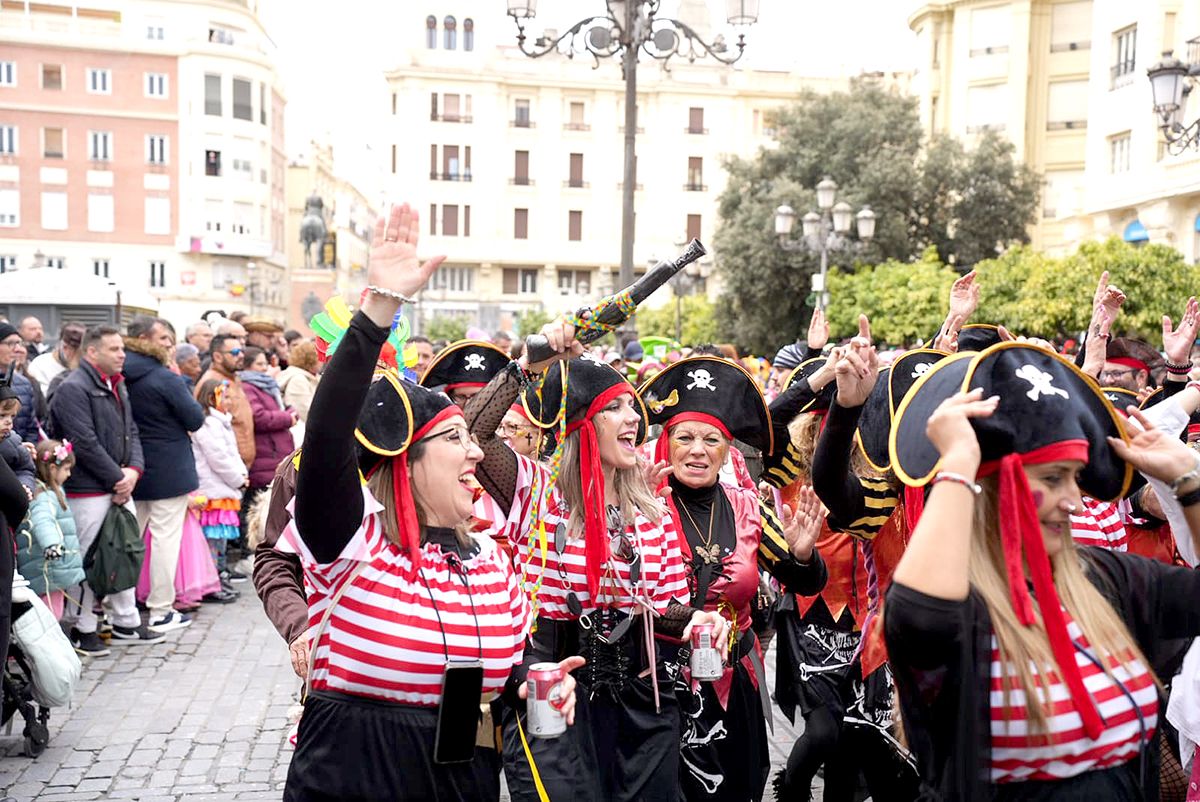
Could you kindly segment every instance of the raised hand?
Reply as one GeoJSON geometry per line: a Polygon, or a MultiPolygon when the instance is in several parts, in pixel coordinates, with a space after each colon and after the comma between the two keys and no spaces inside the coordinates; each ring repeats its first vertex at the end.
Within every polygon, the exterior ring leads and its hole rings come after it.
{"type": "Polygon", "coordinates": [[[960,314],[956,314],[952,312],[934,340],[932,345],[933,349],[949,353],[957,353],[958,337],[964,322],[964,317],[960,314]]]}
{"type": "Polygon", "coordinates": [[[1109,444],[1120,457],[1146,476],[1160,480],[1169,484],[1197,467],[1200,459],[1193,450],[1159,428],[1136,407],[1130,405],[1127,409],[1126,431],[1130,435],[1128,443],[1119,438],[1107,437],[1109,444]]]}
{"type": "Polygon", "coordinates": [[[1109,284],[1109,271],[1103,271],[1097,285],[1093,300],[1093,311],[1103,306],[1111,313],[1114,319],[1126,299],[1125,294],[1117,287],[1109,284]]]}
{"type": "Polygon", "coordinates": [[[780,518],[783,529],[783,534],[793,557],[801,563],[806,563],[811,559],[815,543],[821,532],[821,527],[826,515],[826,510],[810,485],[803,485],[800,490],[795,511],[786,505],[781,511],[780,518]]]}
{"type": "Polygon", "coordinates": [[[409,298],[424,287],[430,275],[445,260],[446,256],[436,256],[422,263],[417,256],[420,226],[419,213],[406,203],[391,207],[389,214],[382,216],[377,220],[368,258],[368,284],[409,298]]]}
{"type": "Polygon", "coordinates": [[[1200,326],[1200,302],[1193,296],[1188,299],[1183,316],[1177,328],[1173,328],[1171,318],[1165,314],[1162,319],[1163,349],[1168,362],[1177,365],[1186,365],[1190,363],[1190,352],[1200,326]]]}
{"type": "Polygon", "coordinates": [[[859,334],[851,340],[844,354],[835,367],[837,387],[836,401],[838,405],[846,408],[861,406],[865,401],[874,387],[878,375],[879,365],[877,353],[871,342],[869,319],[864,315],[859,315],[859,334]]]}
{"type": "MultiPolygon", "coordinates": [[[[648,486],[658,496],[664,498],[673,491],[669,483],[664,484],[664,480],[673,473],[673,468],[669,462],[665,460],[657,463],[639,456],[638,462],[648,486]]],[[[665,430],[660,436],[667,437],[665,430]]]]}
{"type": "Polygon", "coordinates": [[[544,325],[540,331],[556,354],[551,359],[531,364],[527,364],[527,353],[522,355],[519,361],[527,370],[538,373],[555,362],[581,356],[584,352],[584,346],[575,339],[576,330],[574,325],[564,315],[559,318],[544,325]]]}
{"type": "Polygon", "coordinates": [[[975,313],[979,303],[981,287],[976,281],[977,275],[976,271],[972,270],[954,282],[950,291],[948,320],[955,317],[960,318],[958,329],[975,313]]]}
{"type": "Polygon", "coordinates": [[[822,309],[818,307],[814,310],[808,330],[806,343],[809,349],[819,351],[825,347],[829,340],[830,332],[830,327],[825,317],[822,309]]]}

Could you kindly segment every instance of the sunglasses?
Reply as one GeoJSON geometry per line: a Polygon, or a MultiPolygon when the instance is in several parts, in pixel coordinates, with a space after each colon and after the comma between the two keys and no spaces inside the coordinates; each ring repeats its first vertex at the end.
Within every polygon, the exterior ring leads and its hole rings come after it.
{"type": "Polygon", "coordinates": [[[234,348],[228,351],[224,352],[232,356],[238,356],[243,353],[243,349],[239,347],[240,348],[234,348]]]}

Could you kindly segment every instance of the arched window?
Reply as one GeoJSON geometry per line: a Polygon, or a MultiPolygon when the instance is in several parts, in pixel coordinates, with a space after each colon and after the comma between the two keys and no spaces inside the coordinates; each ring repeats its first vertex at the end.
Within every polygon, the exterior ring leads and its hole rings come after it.
{"type": "Polygon", "coordinates": [[[437,43],[437,18],[433,15],[429,15],[426,20],[426,45],[428,49],[436,49],[437,43]]]}
{"type": "Polygon", "coordinates": [[[463,44],[464,51],[473,51],[474,39],[474,26],[473,19],[469,18],[465,18],[463,24],[463,31],[464,35],[463,44]]]}
{"type": "Polygon", "coordinates": [[[457,27],[455,17],[447,15],[443,21],[444,33],[444,47],[447,51],[456,49],[456,41],[457,27]]]}

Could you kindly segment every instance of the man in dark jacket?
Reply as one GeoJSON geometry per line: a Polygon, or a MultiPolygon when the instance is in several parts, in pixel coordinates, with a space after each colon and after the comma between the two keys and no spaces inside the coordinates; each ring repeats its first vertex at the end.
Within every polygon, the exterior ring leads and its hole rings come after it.
{"type": "MultiPolygon", "coordinates": [[[[21,371],[16,370],[12,378],[12,388],[22,405],[14,423],[14,429],[24,441],[35,444],[40,441],[39,424],[36,412],[38,398],[34,391],[32,383],[21,371]]],[[[16,328],[7,322],[0,322],[0,372],[7,370],[10,365],[25,357],[25,352],[20,334],[16,328]]]]}
{"type": "MultiPolygon", "coordinates": [[[[81,550],[86,554],[96,537],[112,504],[132,506],[131,496],[145,466],[142,449],[122,371],[126,358],[120,330],[112,325],[89,327],[83,339],[83,356],[77,369],[68,373],[53,395],[49,418],[51,432],[57,438],[72,441],[77,464],[64,487],[75,522],[81,550]]],[[[136,605],[134,588],[107,596],[104,605],[112,611],[112,644],[137,644],[161,641],[165,636],[149,631],[142,623],[136,605]]],[[[82,586],[81,606],[71,636],[78,652],[85,655],[102,656],[109,652],[97,634],[98,620],[93,610],[96,597],[86,582],[82,586]]]]}
{"type": "Polygon", "coordinates": [[[205,412],[193,397],[182,377],[168,369],[174,338],[168,325],[160,319],[138,315],[128,326],[124,371],[134,420],[138,429],[145,461],[145,472],[133,491],[139,526],[142,531],[149,525],[151,538],[149,561],[150,590],[146,601],[150,631],[165,632],[185,627],[192,623],[189,616],[174,609],[176,572],[189,493],[198,489],[198,480],[189,433],[203,426],[205,412]]]}

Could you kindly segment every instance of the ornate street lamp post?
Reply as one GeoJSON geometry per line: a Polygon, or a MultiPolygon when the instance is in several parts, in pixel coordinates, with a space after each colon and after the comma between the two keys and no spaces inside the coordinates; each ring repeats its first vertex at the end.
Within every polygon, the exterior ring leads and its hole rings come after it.
{"type": "MultiPolygon", "coordinates": [[[[518,46],[525,55],[535,59],[557,51],[565,41],[565,54],[571,59],[577,53],[589,53],[599,68],[601,58],[620,56],[625,81],[622,244],[619,283],[622,288],[633,282],[634,196],[636,186],[637,70],[639,50],[665,64],[678,55],[693,63],[697,58],[710,57],[726,65],[737,62],[744,52],[745,36],[739,33],[735,53],[731,54],[722,36],[717,36],[711,43],[705,42],[695,30],[680,20],[657,16],[662,0],[605,0],[605,13],[585,18],[573,24],[567,32],[553,39],[543,35],[535,40],[532,48],[527,45],[526,22],[536,16],[537,0],[506,0],[508,13],[516,22],[518,46]]],[[[759,0],[726,0],[728,24],[747,27],[757,21],[759,0]]]]}
{"type": "Polygon", "coordinates": [[[816,296],[815,307],[823,310],[829,303],[827,288],[828,251],[855,245],[849,238],[852,222],[856,222],[859,248],[866,245],[874,236],[877,215],[866,205],[855,215],[850,205],[843,201],[835,203],[838,184],[826,176],[816,187],[817,203],[820,213],[811,210],[801,218],[802,237],[796,241],[790,238],[796,218],[796,212],[788,205],[780,205],[775,212],[775,231],[781,249],[791,252],[806,250],[820,255],[820,273],[813,277],[812,288],[816,296]]]}
{"type": "Polygon", "coordinates": [[[1190,63],[1186,63],[1173,56],[1172,51],[1163,52],[1163,59],[1148,69],[1147,73],[1151,84],[1154,111],[1159,117],[1160,127],[1169,153],[1178,154],[1190,147],[1200,149],[1200,117],[1185,126],[1184,119],[1188,98],[1200,73],[1200,37],[1188,42],[1190,63]]]}

